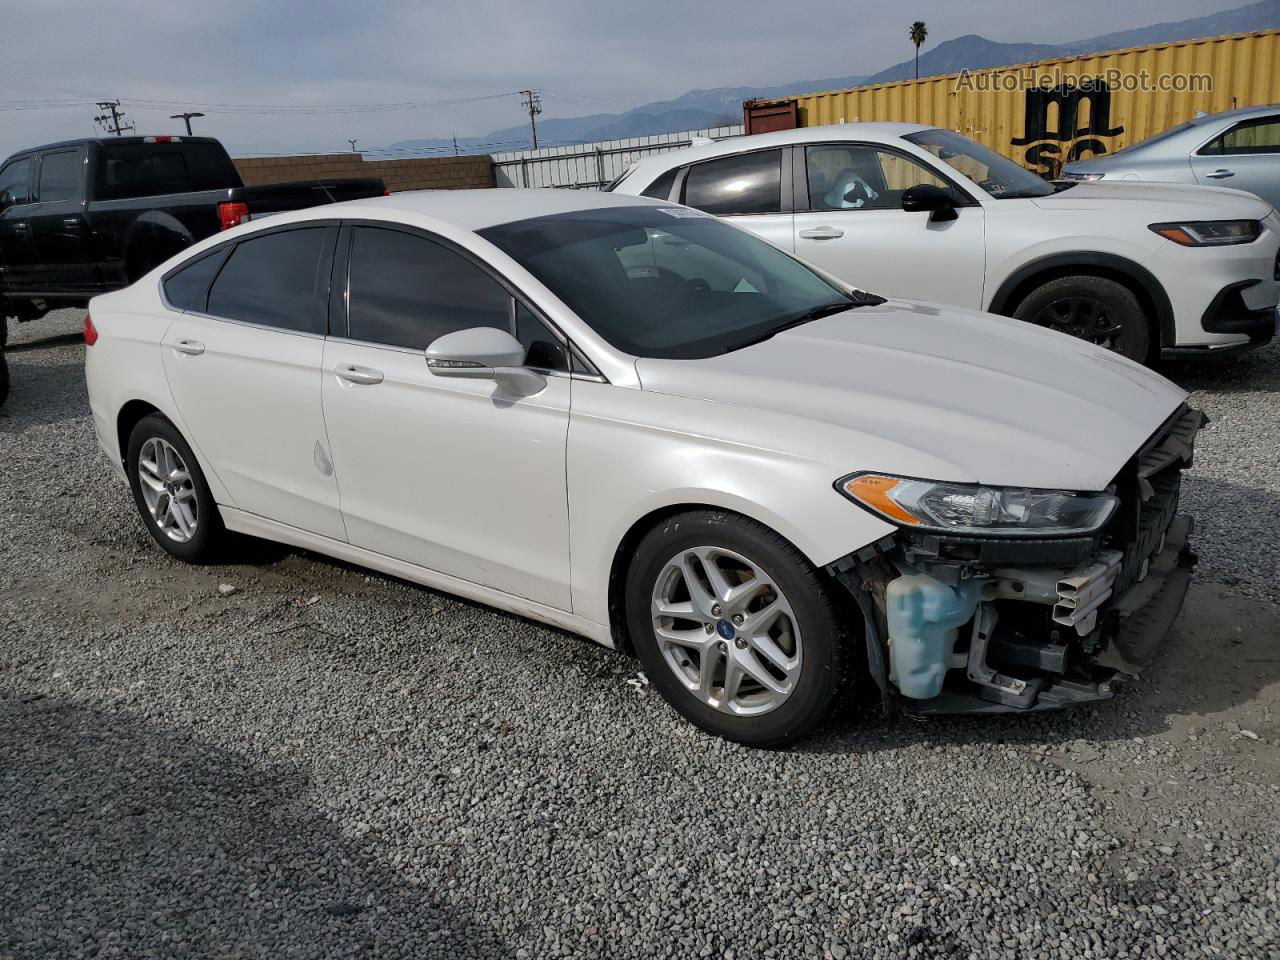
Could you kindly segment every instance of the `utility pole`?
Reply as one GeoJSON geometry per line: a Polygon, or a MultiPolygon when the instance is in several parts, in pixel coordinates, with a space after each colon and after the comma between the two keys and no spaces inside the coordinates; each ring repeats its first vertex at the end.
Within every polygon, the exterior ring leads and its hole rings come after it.
{"type": "Polygon", "coordinates": [[[97,108],[104,112],[94,118],[95,122],[104,127],[107,132],[117,136],[122,136],[125,131],[134,131],[135,125],[131,123],[123,123],[124,115],[120,108],[120,101],[117,99],[113,101],[101,101],[96,103],[97,108]]]}
{"type": "Polygon", "coordinates": [[[191,119],[203,117],[206,115],[201,112],[185,112],[175,115],[171,115],[169,119],[181,119],[185,121],[186,133],[188,136],[192,136],[191,119]]]}
{"type": "Polygon", "coordinates": [[[358,152],[356,149],[356,145],[358,141],[358,137],[357,139],[348,139],[348,143],[352,146],[351,147],[352,152],[358,152]]]}
{"type": "Polygon", "coordinates": [[[542,107],[539,92],[534,90],[523,90],[519,92],[524,98],[523,102],[528,112],[531,126],[532,146],[534,150],[538,149],[538,144],[536,128],[536,116],[542,112],[542,107]]]}

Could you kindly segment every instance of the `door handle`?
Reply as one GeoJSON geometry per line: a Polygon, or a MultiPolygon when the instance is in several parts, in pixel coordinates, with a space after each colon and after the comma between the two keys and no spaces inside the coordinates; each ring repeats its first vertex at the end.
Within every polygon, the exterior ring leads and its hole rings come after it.
{"type": "Polygon", "coordinates": [[[12,228],[17,231],[30,231],[30,224],[26,221],[12,221],[11,224],[12,228]]]}
{"type": "Polygon", "coordinates": [[[64,226],[70,229],[80,229],[82,225],[82,220],[78,217],[64,217],[63,222],[64,226]]]}
{"type": "Polygon", "coordinates": [[[341,379],[354,384],[371,385],[381,383],[385,376],[380,370],[348,364],[339,364],[333,368],[333,372],[341,379]]]}
{"type": "Polygon", "coordinates": [[[1207,178],[1216,179],[1225,179],[1234,176],[1234,171],[1225,168],[1221,168],[1205,175],[1207,178]]]}
{"type": "Polygon", "coordinates": [[[197,356],[203,354],[206,348],[204,344],[193,340],[184,339],[176,341],[173,345],[173,348],[180,353],[193,356],[197,356]]]}
{"type": "Polygon", "coordinates": [[[805,239],[822,240],[836,239],[841,237],[845,234],[842,230],[827,226],[822,226],[799,231],[798,236],[805,239]]]}

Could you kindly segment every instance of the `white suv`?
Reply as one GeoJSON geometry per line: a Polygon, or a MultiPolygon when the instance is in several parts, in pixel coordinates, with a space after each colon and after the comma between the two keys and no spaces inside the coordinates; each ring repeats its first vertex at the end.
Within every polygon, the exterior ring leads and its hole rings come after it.
{"type": "Polygon", "coordinates": [[[849,282],[878,294],[970,307],[1011,316],[1082,337],[1144,362],[1169,353],[1216,353],[1267,343],[1275,333],[1280,284],[1280,214],[1256,196],[1229,189],[1130,182],[1048,183],[1013,162],[954,132],[918,124],[861,123],[805,128],[733,139],[664,154],[637,163],[612,187],[613,191],[676,201],[724,217],[849,282]]]}

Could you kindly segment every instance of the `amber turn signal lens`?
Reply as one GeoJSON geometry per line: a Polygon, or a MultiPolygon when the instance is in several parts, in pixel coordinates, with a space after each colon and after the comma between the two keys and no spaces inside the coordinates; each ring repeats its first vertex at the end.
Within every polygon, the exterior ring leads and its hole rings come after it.
{"type": "Polygon", "coordinates": [[[844,485],[845,492],[858,501],[885,515],[905,524],[920,525],[920,520],[908,512],[891,499],[889,495],[902,481],[897,478],[871,474],[864,474],[848,480],[844,485]]]}

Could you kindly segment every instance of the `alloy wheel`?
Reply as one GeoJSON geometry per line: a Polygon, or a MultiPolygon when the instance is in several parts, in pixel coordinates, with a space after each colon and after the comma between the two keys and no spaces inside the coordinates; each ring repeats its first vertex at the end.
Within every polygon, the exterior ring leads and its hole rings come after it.
{"type": "Polygon", "coordinates": [[[199,512],[194,484],[189,470],[178,450],[163,438],[151,436],[141,447],[137,467],[140,489],[147,508],[157,527],[169,538],[180,543],[188,542],[195,535],[199,521],[199,512]]]}
{"type": "Polygon", "coordinates": [[[799,679],[802,662],[802,637],[793,609],[782,591],[756,564],[740,554],[720,547],[697,546],[683,550],[668,560],[656,580],[651,601],[651,622],[665,663],[691,694],[717,710],[738,716],[760,715],[776,709],[791,696],[799,679]]]}
{"type": "Polygon", "coordinates": [[[1106,305],[1097,299],[1069,296],[1056,299],[1046,305],[1031,318],[1032,322],[1115,351],[1124,326],[1113,320],[1106,305]]]}

